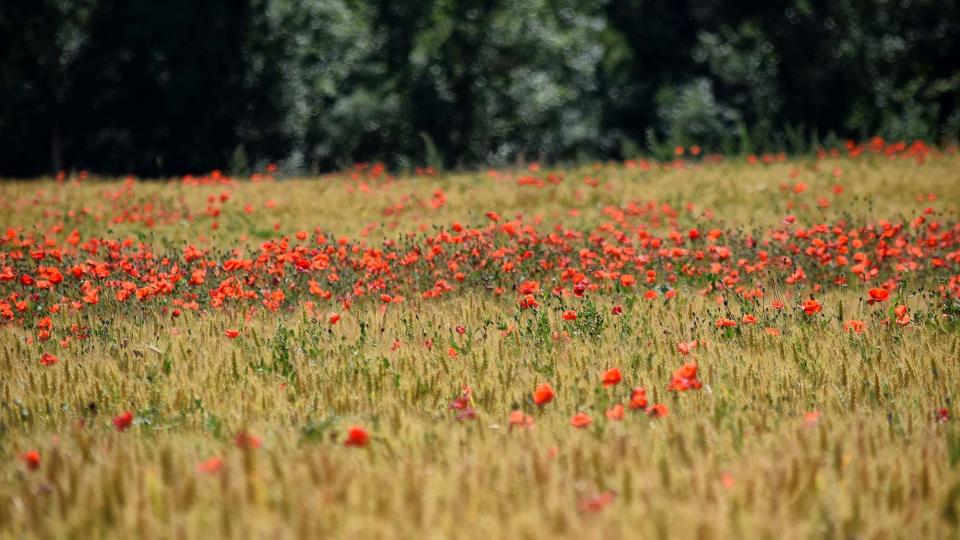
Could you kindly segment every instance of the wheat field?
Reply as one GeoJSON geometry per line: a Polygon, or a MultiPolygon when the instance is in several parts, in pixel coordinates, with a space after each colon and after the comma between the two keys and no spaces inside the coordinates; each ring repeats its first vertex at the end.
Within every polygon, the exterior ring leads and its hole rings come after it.
{"type": "Polygon", "coordinates": [[[670,163],[639,161],[560,169],[532,166],[509,170],[392,176],[374,164],[319,178],[201,176],[158,181],[72,177],[0,184],[0,533],[1,538],[695,538],[951,538],[960,534],[960,433],[951,400],[960,383],[960,157],[955,150],[871,144],[817,157],[680,158],[670,163]]]}

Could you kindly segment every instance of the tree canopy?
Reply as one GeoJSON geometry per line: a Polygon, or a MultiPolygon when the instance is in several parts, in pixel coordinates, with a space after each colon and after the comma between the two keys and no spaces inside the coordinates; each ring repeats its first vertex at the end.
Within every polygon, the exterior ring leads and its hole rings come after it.
{"type": "Polygon", "coordinates": [[[88,169],[99,173],[162,176],[223,169],[241,173],[274,161],[290,171],[319,172],[363,161],[383,161],[392,167],[502,165],[521,160],[570,161],[664,154],[675,146],[696,144],[711,152],[803,151],[846,138],[864,138],[877,134],[892,139],[956,140],[960,134],[960,2],[953,0],[786,0],[767,2],[704,0],[159,0],[10,0],[0,4],[0,176],[32,176],[65,169],[88,169]]]}

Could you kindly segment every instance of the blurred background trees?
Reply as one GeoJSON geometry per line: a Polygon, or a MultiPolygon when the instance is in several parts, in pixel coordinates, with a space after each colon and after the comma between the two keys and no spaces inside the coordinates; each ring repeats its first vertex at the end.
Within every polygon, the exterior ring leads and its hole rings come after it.
{"type": "Polygon", "coordinates": [[[960,133],[960,0],[791,0],[767,2],[702,0],[31,0],[7,0],[0,4],[0,175],[31,176],[66,169],[159,176],[221,169],[244,173],[274,161],[291,172],[317,172],[378,159],[395,168],[503,165],[520,161],[573,161],[668,154],[674,146],[698,144],[707,151],[742,152],[805,151],[849,137],[861,139],[877,134],[893,139],[955,141],[960,133]]]}

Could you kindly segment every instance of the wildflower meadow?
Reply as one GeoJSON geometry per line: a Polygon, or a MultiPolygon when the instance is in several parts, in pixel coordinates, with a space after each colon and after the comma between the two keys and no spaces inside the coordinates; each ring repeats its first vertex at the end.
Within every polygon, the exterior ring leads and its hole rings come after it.
{"type": "Polygon", "coordinates": [[[960,156],[956,147],[874,139],[805,155],[709,156],[698,147],[677,147],[672,160],[640,159],[558,168],[534,164],[451,174],[424,167],[400,175],[372,162],[322,176],[290,177],[271,166],[240,178],[219,172],[151,181],[76,173],[0,185],[0,538],[628,538],[953,538],[960,533],[960,437],[954,396],[960,384],[960,156]]]}

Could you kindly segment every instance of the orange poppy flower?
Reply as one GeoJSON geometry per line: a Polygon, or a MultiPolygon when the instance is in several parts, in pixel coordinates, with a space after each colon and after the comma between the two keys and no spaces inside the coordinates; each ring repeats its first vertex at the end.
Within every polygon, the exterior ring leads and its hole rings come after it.
{"type": "Polygon", "coordinates": [[[726,489],[730,489],[734,486],[735,480],[732,474],[728,472],[721,473],[721,483],[726,489]]]}
{"type": "Polygon", "coordinates": [[[849,332],[854,332],[858,334],[863,334],[866,328],[866,324],[860,320],[850,320],[844,323],[844,329],[849,332]]]}
{"type": "Polygon", "coordinates": [[[570,424],[574,427],[578,429],[583,429],[587,427],[592,423],[592,419],[584,412],[577,412],[571,419],[570,424]]]}
{"type": "Polygon", "coordinates": [[[533,417],[518,409],[511,412],[509,420],[511,428],[515,427],[519,428],[532,429],[534,425],[534,421],[533,417]]]}
{"type": "Polygon", "coordinates": [[[222,469],[223,464],[223,460],[218,457],[212,457],[200,462],[197,466],[197,471],[202,473],[211,474],[218,472],[222,469]]]}
{"type": "Polygon", "coordinates": [[[700,389],[703,385],[697,378],[698,365],[694,362],[690,362],[685,364],[673,373],[672,379],[667,388],[668,390],[679,391],[685,391],[691,389],[700,389]]]}
{"type": "Polygon", "coordinates": [[[697,346],[697,340],[693,340],[691,341],[678,343],[677,348],[681,355],[685,356],[690,354],[697,346]]]}
{"type": "Polygon", "coordinates": [[[533,398],[536,405],[541,406],[546,404],[553,400],[555,396],[554,391],[549,383],[541,383],[535,390],[533,394],[533,398]]]}
{"type": "Polygon", "coordinates": [[[260,448],[262,444],[262,439],[246,431],[242,431],[235,436],[235,443],[239,448],[254,449],[260,448]]]}
{"type": "Polygon", "coordinates": [[[612,368],[603,373],[602,379],[602,383],[605,388],[609,388],[618,384],[622,381],[622,374],[618,368],[612,368]]]}
{"type": "Polygon", "coordinates": [[[622,404],[616,404],[611,408],[606,411],[606,416],[608,419],[618,421],[623,420],[625,408],[622,404]]]}
{"type": "Polygon", "coordinates": [[[616,498],[617,494],[612,491],[606,491],[597,495],[583,499],[578,504],[578,510],[581,512],[598,512],[602,510],[612,503],[616,498]]]}

